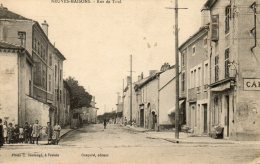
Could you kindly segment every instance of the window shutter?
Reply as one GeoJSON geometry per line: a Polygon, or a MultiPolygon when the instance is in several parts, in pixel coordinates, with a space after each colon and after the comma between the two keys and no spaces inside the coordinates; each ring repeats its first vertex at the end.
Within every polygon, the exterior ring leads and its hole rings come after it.
{"type": "Polygon", "coordinates": [[[219,16],[217,15],[212,15],[212,39],[211,40],[216,42],[217,40],[218,42],[219,36],[219,16]]]}

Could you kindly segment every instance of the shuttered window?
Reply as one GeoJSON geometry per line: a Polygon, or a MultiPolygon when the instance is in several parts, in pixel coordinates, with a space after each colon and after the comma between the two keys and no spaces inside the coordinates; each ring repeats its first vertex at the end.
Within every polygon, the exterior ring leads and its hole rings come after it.
{"type": "Polygon", "coordinates": [[[212,15],[212,41],[216,41],[215,42],[219,40],[219,15],[212,15]]]}

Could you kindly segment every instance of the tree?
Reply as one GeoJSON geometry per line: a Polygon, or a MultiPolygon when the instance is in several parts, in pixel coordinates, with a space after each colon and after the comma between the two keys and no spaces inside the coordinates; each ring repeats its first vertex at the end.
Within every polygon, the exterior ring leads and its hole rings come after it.
{"type": "Polygon", "coordinates": [[[65,80],[70,88],[71,92],[71,97],[70,101],[71,107],[72,109],[84,107],[88,107],[92,106],[90,104],[92,99],[92,95],[91,95],[86,91],[84,87],[79,85],[78,81],[73,77],[69,77],[65,80]]]}

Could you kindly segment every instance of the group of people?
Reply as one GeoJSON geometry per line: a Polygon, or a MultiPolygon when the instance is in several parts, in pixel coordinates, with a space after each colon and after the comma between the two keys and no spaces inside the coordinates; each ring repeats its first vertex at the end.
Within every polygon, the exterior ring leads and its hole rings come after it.
{"type": "MultiPolygon", "coordinates": [[[[13,126],[12,122],[8,124],[7,121],[4,121],[4,124],[2,119],[0,119],[0,148],[4,144],[24,143],[28,143],[32,144],[36,143],[37,144],[43,127],[40,125],[38,119],[37,121],[36,119],[34,124],[28,124],[28,122],[25,122],[24,126],[19,126],[16,124],[13,126]]],[[[53,144],[58,144],[61,129],[60,124],[59,126],[57,122],[53,129],[49,121],[47,124],[46,130],[45,134],[46,133],[48,137],[48,144],[52,143],[53,144]]]]}

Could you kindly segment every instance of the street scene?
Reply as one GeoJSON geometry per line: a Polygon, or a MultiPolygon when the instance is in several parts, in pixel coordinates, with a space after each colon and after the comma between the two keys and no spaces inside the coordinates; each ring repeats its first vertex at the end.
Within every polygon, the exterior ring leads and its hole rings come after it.
{"type": "Polygon", "coordinates": [[[151,164],[164,163],[260,163],[260,55],[260,44],[259,40],[260,26],[260,0],[196,0],[192,2],[188,0],[45,0],[22,0],[18,1],[0,0],[0,163],[124,163],[147,163],[151,164]]]}

